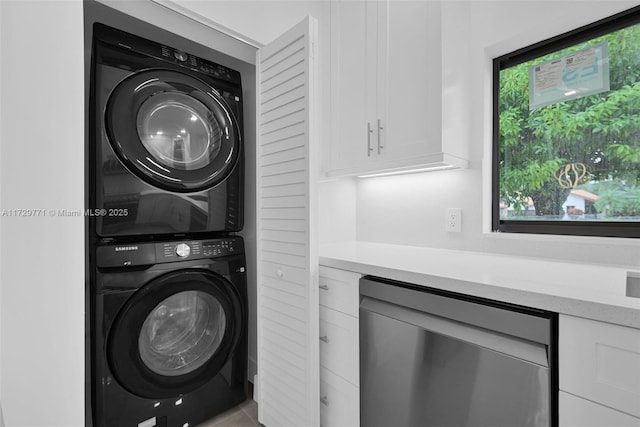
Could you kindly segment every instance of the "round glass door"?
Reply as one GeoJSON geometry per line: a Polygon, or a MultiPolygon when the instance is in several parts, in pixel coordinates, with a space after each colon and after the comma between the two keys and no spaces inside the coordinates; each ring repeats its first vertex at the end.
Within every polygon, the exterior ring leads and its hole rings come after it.
{"type": "Polygon", "coordinates": [[[213,356],[220,346],[225,332],[226,320],[224,309],[218,300],[210,294],[200,291],[188,291],[175,294],[162,301],[152,310],[143,323],[138,340],[138,348],[142,361],[150,370],[159,375],[172,376],[184,375],[201,367],[213,356]]]}
{"type": "Polygon", "coordinates": [[[142,288],[126,301],[116,317],[109,333],[107,354],[111,370],[122,386],[141,397],[158,398],[173,396],[191,391],[208,381],[219,372],[232,354],[239,340],[244,322],[243,306],[232,285],[225,279],[209,271],[191,269],[173,272],[158,278],[142,288]]]}
{"type": "Polygon", "coordinates": [[[223,133],[217,121],[207,119],[208,111],[202,103],[189,96],[178,93],[162,93],[149,98],[141,106],[137,116],[137,132],[141,142],[148,152],[159,162],[165,166],[183,170],[192,170],[206,167],[219,153],[222,145],[223,133]]]}
{"type": "Polygon", "coordinates": [[[237,123],[227,104],[217,91],[199,79],[178,71],[158,69],[150,69],[132,75],[120,82],[108,98],[105,114],[105,130],[114,152],[129,170],[148,183],[162,189],[179,192],[194,192],[213,187],[226,178],[236,165],[241,147],[240,134],[237,123]]]}

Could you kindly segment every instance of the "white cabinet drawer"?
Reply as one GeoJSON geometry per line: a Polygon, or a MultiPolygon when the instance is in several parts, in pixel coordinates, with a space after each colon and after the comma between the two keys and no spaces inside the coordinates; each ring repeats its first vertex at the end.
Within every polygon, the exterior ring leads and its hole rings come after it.
{"type": "Polygon", "coordinates": [[[358,319],[340,312],[320,306],[320,364],[340,376],[357,386],[359,385],[359,326],[358,319]]]}
{"type": "Polygon", "coordinates": [[[319,300],[321,305],[337,310],[358,318],[359,302],[359,280],[361,275],[353,272],[320,266],[319,275],[319,300]]]}
{"type": "Polygon", "coordinates": [[[606,407],[598,404],[564,392],[559,392],[559,427],[640,427],[640,419],[606,407]]]}
{"type": "Polygon", "coordinates": [[[359,427],[360,423],[359,404],[359,388],[339,377],[325,368],[321,368],[320,373],[320,394],[321,398],[320,413],[320,423],[321,427],[359,427]]]}
{"type": "Polygon", "coordinates": [[[640,330],[585,319],[562,315],[559,321],[559,375],[560,389],[640,418],[640,330]]]}

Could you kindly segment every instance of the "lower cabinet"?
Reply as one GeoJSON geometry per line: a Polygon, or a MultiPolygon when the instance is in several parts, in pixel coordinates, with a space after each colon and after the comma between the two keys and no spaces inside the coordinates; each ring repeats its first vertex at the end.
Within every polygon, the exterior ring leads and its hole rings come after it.
{"type": "Polygon", "coordinates": [[[360,425],[359,402],[359,388],[321,365],[320,372],[320,394],[321,398],[320,417],[321,427],[329,427],[333,426],[348,427],[355,427],[360,425]]]}
{"type": "MultiPolygon", "coordinates": [[[[640,427],[640,330],[566,315],[559,315],[559,427],[640,427]]],[[[320,427],[358,427],[360,423],[359,332],[359,284],[360,274],[320,265],[319,289],[320,375],[320,427]]]]}
{"type": "Polygon", "coordinates": [[[321,427],[356,427],[360,426],[359,383],[359,284],[360,274],[328,267],[320,266],[319,290],[320,312],[320,421],[321,427]]]}
{"type": "Polygon", "coordinates": [[[559,394],[559,427],[640,427],[640,419],[621,412],[562,391],[559,394]]]}
{"type": "Polygon", "coordinates": [[[560,390],[559,409],[560,427],[617,426],[640,427],[640,330],[561,314],[559,321],[559,386],[560,390]]]}

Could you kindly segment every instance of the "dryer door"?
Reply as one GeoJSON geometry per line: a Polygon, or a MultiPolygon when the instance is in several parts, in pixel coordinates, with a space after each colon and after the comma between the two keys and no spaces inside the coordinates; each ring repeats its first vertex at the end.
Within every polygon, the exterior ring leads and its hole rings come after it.
{"type": "Polygon", "coordinates": [[[191,391],[209,381],[218,374],[235,350],[244,327],[245,320],[244,307],[232,284],[221,276],[205,270],[187,269],[169,273],[154,280],[139,290],[127,301],[118,314],[109,333],[107,353],[109,364],[113,374],[121,385],[138,396],[149,398],[174,397],[191,391]]]}
{"type": "Polygon", "coordinates": [[[238,160],[241,147],[239,128],[231,110],[222,96],[208,84],[190,75],[175,70],[149,69],[131,75],[118,84],[109,97],[105,111],[105,128],[110,144],[118,157],[130,171],[151,185],[165,190],[179,192],[194,192],[211,188],[226,178],[232,171],[238,160]]]}

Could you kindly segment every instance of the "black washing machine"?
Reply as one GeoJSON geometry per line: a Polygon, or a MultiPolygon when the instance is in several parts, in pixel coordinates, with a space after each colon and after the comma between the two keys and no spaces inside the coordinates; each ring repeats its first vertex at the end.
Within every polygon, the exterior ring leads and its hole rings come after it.
{"type": "Polygon", "coordinates": [[[188,240],[101,245],[95,248],[94,287],[92,318],[94,332],[92,338],[92,409],[94,427],[136,426],[151,427],[191,427],[244,401],[247,397],[247,297],[244,246],[240,236],[202,240],[188,240]]]}
{"type": "Polygon", "coordinates": [[[223,233],[239,231],[243,228],[243,191],[242,90],[239,72],[176,49],[141,38],[101,24],[94,24],[90,103],[90,207],[92,230],[98,238],[112,238],[124,236],[149,236],[211,232],[223,233]]]}

